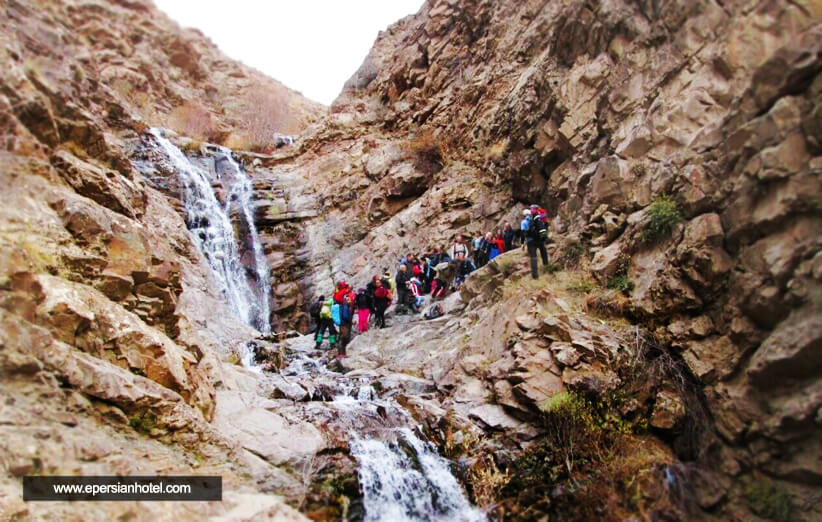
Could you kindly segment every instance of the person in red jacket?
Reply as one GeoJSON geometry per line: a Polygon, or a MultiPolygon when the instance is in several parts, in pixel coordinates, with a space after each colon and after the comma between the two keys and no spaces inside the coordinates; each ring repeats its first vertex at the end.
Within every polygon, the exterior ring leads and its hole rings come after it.
{"type": "Polygon", "coordinates": [[[342,304],[344,302],[344,298],[350,291],[346,282],[342,281],[343,282],[338,283],[333,294],[334,302],[338,304],[342,304]]]}
{"type": "Polygon", "coordinates": [[[385,286],[382,280],[378,279],[375,282],[376,285],[374,301],[374,307],[375,325],[380,328],[385,328],[385,321],[384,314],[391,301],[391,297],[390,289],[385,286]]]}
{"type": "Polygon", "coordinates": [[[503,234],[501,230],[497,229],[496,233],[493,239],[493,243],[497,246],[498,252],[500,254],[505,252],[505,242],[503,234]]]}

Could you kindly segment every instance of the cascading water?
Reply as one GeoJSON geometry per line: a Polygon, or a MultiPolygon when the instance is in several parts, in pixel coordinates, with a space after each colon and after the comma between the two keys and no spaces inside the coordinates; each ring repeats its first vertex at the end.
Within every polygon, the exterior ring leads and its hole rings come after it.
{"type": "Polygon", "coordinates": [[[432,444],[423,442],[409,428],[397,428],[394,433],[396,438],[388,442],[376,439],[362,439],[355,435],[349,443],[352,454],[360,465],[358,475],[364,496],[365,511],[365,521],[454,521],[471,522],[485,520],[484,514],[470,505],[457,481],[450,470],[448,461],[437,454],[432,444]]]}
{"type": "MultiPolygon", "coordinates": [[[[250,180],[233,158],[229,149],[219,148],[220,159],[229,162],[228,196],[224,208],[219,202],[205,172],[190,162],[180,149],[162,135],[162,130],[154,128],[150,132],[162,152],[168,159],[183,184],[182,195],[187,225],[197,245],[206,258],[221,292],[238,317],[264,334],[270,333],[269,309],[270,282],[269,273],[251,211],[252,203],[252,189],[250,180]],[[235,204],[247,234],[244,243],[250,245],[254,258],[253,277],[247,277],[247,271],[241,260],[239,245],[230,217],[230,211],[235,204]]],[[[251,355],[249,351],[243,357],[243,365],[252,366],[251,355]]]]}
{"type": "Polygon", "coordinates": [[[232,204],[238,205],[240,215],[244,219],[254,260],[254,265],[257,284],[256,293],[258,294],[257,305],[259,309],[255,326],[264,334],[270,333],[270,305],[268,296],[271,292],[269,280],[269,268],[255,224],[252,211],[253,205],[253,188],[250,180],[238,163],[234,159],[230,149],[219,147],[222,156],[228,163],[232,174],[231,187],[226,203],[225,211],[230,217],[232,204]]]}
{"type": "Polygon", "coordinates": [[[357,472],[363,497],[365,522],[380,521],[438,521],[477,522],[486,520],[485,515],[470,503],[456,478],[452,474],[449,461],[439,455],[434,445],[421,439],[411,427],[416,423],[410,413],[393,399],[381,399],[367,376],[351,377],[330,371],[323,362],[312,354],[313,339],[308,335],[290,344],[292,358],[288,367],[280,373],[284,376],[298,377],[300,383],[317,382],[324,388],[333,387],[333,400],[325,404],[340,415],[356,420],[350,423],[354,428],[347,431],[349,448],[358,465],[357,472]]]}

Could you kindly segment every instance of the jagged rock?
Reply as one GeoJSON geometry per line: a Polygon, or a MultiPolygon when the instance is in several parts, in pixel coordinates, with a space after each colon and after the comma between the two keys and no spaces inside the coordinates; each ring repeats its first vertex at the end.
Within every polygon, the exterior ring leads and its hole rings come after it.
{"type": "Polygon", "coordinates": [[[616,273],[620,265],[621,257],[625,251],[625,246],[618,240],[617,240],[595,254],[591,266],[591,271],[599,280],[603,282],[616,273]]]}
{"type": "Polygon", "coordinates": [[[501,406],[490,404],[486,404],[470,410],[468,416],[478,420],[487,427],[493,430],[500,430],[517,428],[521,423],[506,413],[501,406]]]}
{"type": "Polygon", "coordinates": [[[557,362],[563,366],[575,366],[579,361],[581,357],[579,353],[574,347],[567,343],[555,342],[551,344],[551,349],[557,362]]]}
{"type": "Polygon", "coordinates": [[[52,159],[52,163],[70,185],[80,194],[88,197],[108,208],[132,218],[141,216],[145,210],[145,202],[139,186],[119,173],[106,173],[102,168],[87,162],[83,161],[66,151],[56,151],[52,159]]]}
{"type": "Polygon", "coordinates": [[[650,423],[655,428],[670,430],[675,428],[682,420],[686,414],[686,409],[684,404],[680,397],[676,394],[666,390],[661,390],[657,394],[650,423]]]}
{"type": "Polygon", "coordinates": [[[688,342],[682,354],[685,361],[695,375],[707,384],[728,376],[735,370],[742,356],[741,352],[727,336],[719,337],[714,336],[703,340],[688,342]]]}
{"type": "Polygon", "coordinates": [[[571,329],[569,325],[559,317],[549,316],[543,319],[540,332],[554,340],[565,342],[570,342],[572,339],[571,329]]]}
{"type": "Polygon", "coordinates": [[[785,385],[792,380],[799,380],[816,375],[820,368],[819,350],[822,345],[822,317],[811,308],[795,313],[780,324],[762,344],[751,359],[748,368],[748,374],[752,382],[761,387],[766,388],[785,385]]]}
{"type": "Polygon", "coordinates": [[[715,331],[714,324],[710,317],[706,316],[701,316],[694,318],[684,318],[678,319],[670,323],[667,328],[668,332],[676,339],[695,338],[703,338],[709,335],[715,331]]]}

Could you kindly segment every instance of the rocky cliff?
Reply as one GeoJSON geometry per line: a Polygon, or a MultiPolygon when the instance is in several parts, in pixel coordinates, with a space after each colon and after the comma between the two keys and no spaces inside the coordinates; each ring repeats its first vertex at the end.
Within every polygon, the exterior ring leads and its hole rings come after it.
{"type": "MultiPolygon", "coordinates": [[[[0,277],[2,404],[3,490],[16,491],[21,474],[211,472],[227,476],[228,502],[216,507],[155,509],[171,516],[299,516],[265,493],[279,493],[317,518],[343,514],[357,488],[336,488],[330,469],[350,471],[345,422],[324,408],[327,375],[298,385],[251,373],[233,363],[257,333],[233,318],[185,225],[177,195],[138,172],[147,124],[173,127],[193,159],[208,164],[210,140],[238,148],[262,147],[247,109],[258,92],[273,92],[270,127],[304,134],[297,147],[269,155],[237,152],[254,180],[257,223],[272,270],[275,329],[306,329],[305,303],[342,278],[362,286],[376,271],[392,270],[399,255],[449,243],[457,232],[477,233],[518,218],[523,203],[541,202],[551,214],[553,273],[528,281],[522,252],[508,253],[477,273],[447,304],[448,317],[429,323],[405,323],[357,337],[343,366],[350,378],[370,378],[408,409],[447,455],[461,458],[462,477],[475,500],[497,518],[802,519],[819,518],[822,313],[821,131],[822,9],[817,2],[719,1],[432,1],[385,32],[322,119],[316,106],[226,58],[195,32],[181,31],[145,2],[6,3],[0,54],[3,188],[0,277]]],[[[0,510],[22,515],[71,514],[71,506],[28,506],[5,494],[0,510]]],[[[128,514],[133,505],[95,505],[108,517],[128,514]]]]}
{"type": "MultiPolygon", "coordinates": [[[[529,2],[437,1],[383,33],[322,124],[315,128],[297,156],[273,169],[308,178],[300,193],[313,195],[318,218],[304,221],[300,239],[310,253],[304,287],[327,291],[333,278],[363,284],[372,273],[393,267],[397,256],[449,243],[457,232],[477,233],[516,219],[522,203],[538,201],[550,209],[556,261],[595,279],[584,309],[618,316],[643,329],[693,386],[694,398],[669,381],[649,386],[644,408],[689,406],[687,411],[706,433],[688,450],[674,440],[684,432],[680,419],[659,420],[652,431],[709,474],[694,480],[712,491],[695,495],[700,508],[721,517],[774,516],[786,490],[805,517],[819,516],[810,505],[822,477],[819,466],[820,300],[820,117],[822,9],[815,2],[529,2]]],[[[424,370],[448,397],[473,392],[472,407],[487,402],[522,420],[556,390],[586,388],[561,359],[569,356],[577,369],[582,339],[604,335],[574,312],[536,302],[529,313],[565,316],[578,332],[566,334],[516,318],[522,330],[536,333],[542,348],[520,348],[515,363],[502,372],[494,363],[506,346],[517,346],[510,313],[493,316],[499,301],[486,301],[493,318],[485,330],[467,329],[466,319],[432,343],[423,334],[401,348],[426,360],[432,351],[455,350],[445,370],[424,370]],[[529,393],[522,366],[537,377],[529,393]]],[[[602,364],[619,373],[621,362],[590,352],[587,370],[602,364]]],[[[397,340],[388,336],[381,345],[379,361],[397,340]]],[[[549,302],[559,289],[547,288],[549,302]]]]}
{"type": "Polygon", "coordinates": [[[0,174],[4,197],[0,220],[0,362],[2,465],[0,513],[11,518],[192,518],[232,514],[301,518],[277,498],[259,494],[288,479],[288,475],[238,446],[225,429],[215,428],[225,417],[216,397],[223,391],[254,387],[257,377],[234,364],[258,333],[235,318],[220,295],[202,253],[195,247],[177,203],[148,184],[129,157],[148,125],[166,125],[195,138],[254,144],[259,137],[245,115],[257,95],[278,106],[265,123],[265,132],[299,132],[324,109],[258,73],[227,59],[199,32],[181,29],[147,2],[2,2],[0,61],[4,71],[0,84],[0,174]],[[73,505],[26,505],[19,495],[19,477],[28,474],[186,474],[198,469],[224,475],[227,501],[219,506],[138,506],[134,503],[89,506],[81,515],[73,505]]]}

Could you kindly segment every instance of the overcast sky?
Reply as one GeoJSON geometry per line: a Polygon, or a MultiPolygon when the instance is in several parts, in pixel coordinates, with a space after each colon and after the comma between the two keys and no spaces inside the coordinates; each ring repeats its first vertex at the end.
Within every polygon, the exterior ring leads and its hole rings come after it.
{"type": "Polygon", "coordinates": [[[339,93],[345,81],[356,71],[372,46],[378,33],[406,15],[416,13],[425,0],[209,0],[154,0],[157,6],[183,26],[198,28],[227,54],[263,72],[313,100],[329,105],[339,93]]]}

